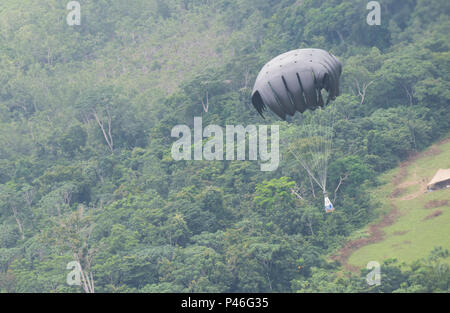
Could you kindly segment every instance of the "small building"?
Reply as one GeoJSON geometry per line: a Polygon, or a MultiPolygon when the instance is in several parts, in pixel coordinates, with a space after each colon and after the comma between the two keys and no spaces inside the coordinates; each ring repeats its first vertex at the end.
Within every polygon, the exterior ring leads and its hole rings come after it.
{"type": "Polygon", "coordinates": [[[439,169],[435,176],[433,178],[429,183],[427,186],[429,191],[442,189],[450,187],[450,169],[439,169]]]}

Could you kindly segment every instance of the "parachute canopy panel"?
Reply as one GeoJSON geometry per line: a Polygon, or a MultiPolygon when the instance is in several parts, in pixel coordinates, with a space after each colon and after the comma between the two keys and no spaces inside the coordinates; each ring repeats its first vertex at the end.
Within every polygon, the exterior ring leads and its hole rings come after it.
{"type": "Polygon", "coordinates": [[[327,51],[319,49],[300,49],[287,52],[276,57],[265,65],[257,77],[252,94],[252,101],[253,105],[262,117],[267,106],[281,118],[285,119],[287,115],[293,116],[296,111],[302,113],[307,110],[314,110],[325,105],[322,96],[321,90],[324,89],[328,92],[328,98],[326,104],[335,99],[340,94],[339,87],[339,81],[342,71],[342,66],[338,59],[327,51]]]}

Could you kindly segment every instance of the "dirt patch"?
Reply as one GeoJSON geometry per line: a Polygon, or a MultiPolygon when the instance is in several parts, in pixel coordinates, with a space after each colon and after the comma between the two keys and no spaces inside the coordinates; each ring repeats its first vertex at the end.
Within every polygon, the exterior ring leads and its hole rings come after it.
{"type": "Polygon", "coordinates": [[[413,173],[412,177],[398,185],[391,196],[391,198],[394,197],[400,198],[400,200],[405,201],[411,200],[416,198],[422,195],[426,192],[427,188],[427,179],[419,177],[418,172],[417,174],[417,169],[414,169],[414,173],[413,173]],[[418,190],[414,192],[406,194],[408,192],[407,188],[412,187],[410,186],[418,187],[418,190]],[[397,191],[396,195],[394,193],[397,191]]]}
{"type": "Polygon", "coordinates": [[[426,183],[418,183],[419,187],[419,190],[410,194],[404,196],[400,198],[400,200],[405,201],[411,200],[416,198],[426,193],[426,183]]]}
{"type": "Polygon", "coordinates": [[[411,244],[411,241],[407,240],[400,243],[394,244],[393,243],[392,247],[397,248],[399,248],[405,245],[407,245],[411,244]]]}
{"type": "Polygon", "coordinates": [[[400,188],[395,188],[393,192],[390,195],[391,198],[397,198],[404,195],[407,191],[407,189],[406,188],[402,188],[398,187],[400,188]]]}
{"type": "Polygon", "coordinates": [[[345,245],[339,252],[331,257],[332,260],[340,262],[348,271],[357,272],[359,271],[359,268],[351,265],[347,263],[348,259],[353,252],[357,250],[366,245],[376,243],[384,239],[385,234],[383,228],[393,224],[397,219],[401,215],[395,204],[393,204],[394,208],[391,212],[384,217],[379,223],[371,225],[369,228],[369,236],[365,238],[361,238],[349,241],[345,245]]]}
{"type": "Polygon", "coordinates": [[[427,191],[427,178],[421,178],[418,176],[417,169],[414,169],[414,172],[411,178],[410,178],[405,181],[405,179],[408,175],[408,172],[405,166],[409,165],[409,162],[404,162],[401,166],[399,173],[393,178],[393,183],[395,187],[394,191],[390,194],[390,198],[398,198],[401,200],[406,201],[414,199],[420,196],[427,191]],[[408,193],[410,186],[418,187],[417,191],[410,193],[408,193]]]}
{"type": "Polygon", "coordinates": [[[424,221],[432,219],[437,217],[443,214],[443,211],[441,210],[437,210],[435,211],[431,214],[424,218],[424,221]]]}
{"type": "Polygon", "coordinates": [[[407,164],[408,164],[417,160],[424,157],[434,156],[440,154],[442,151],[438,146],[443,144],[446,143],[446,140],[432,146],[426,150],[422,152],[418,153],[412,153],[408,158],[406,162],[403,162],[407,164]]]}
{"type": "MultiPolygon", "coordinates": [[[[401,214],[396,206],[395,201],[405,201],[414,199],[424,194],[427,189],[428,178],[424,177],[419,177],[416,168],[412,177],[405,181],[408,176],[408,167],[415,161],[423,157],[435,156],[443,152],[438,146],[450,142],[450,138],[447,138],[429,148],[429,149],[420,153],[411,154],[408,159],[400,164],[398,173],[392,178],[392,182],[394,189],[390,195],[391,201],[392,211],[383,218],[379,223],[369,226],[369,237],[352,240],[348,242],[335,254],[330,259],[340,262],[345,269],[352,272],[359,272],[361,268],[347,263],[352,253],[366,245],[376,243],[383,240],[385,236],[383,228],[394,224],[401,214]],[[409,186],[419,186],[419,190],[407,195],[409,186]]],[[[444,212],[437,210],[427,217],[426,220],[437,217],[444,212]]],[[[435,205],[443,206],[448,205],[448,201],[444,203],[432,203],[432,201],[427,204],[431,208],[435,205]]],[[[393,234],[397,237],[405,234],[409,231],[400,231],[393,234]]],[[[410,242],[406,241],[402,244],[410,244],[410,242]]]]}
{"type": "Polygon", "coordinates": [[[418,154],[418,158],[424,157],[433,156],[440,154],[442,151],[439,147],[435,146],[432,146],[431,148],[423,152],[418,154]]]}
{"type": "Polygon", "coordinates": [[[429,202],[425,204],[425,209],[429,209],[438,208],[444,206],[448,206],[449,204],[449,200],[432,200],[434,201],[429,201],[429,202]]]}
{"type": "Polygon", "coordinates": [[[404,235],[410,231],[406,230],[404,231],[397,231],[393,233],[393,236],[400,236],[404,235]]]}
{"type": "Polygon", "coordinates": [[[419,176],[415,168],[412,177],[408,178],[408,167],[414,162],[424,157],[434,156],[443,153],[439,146],[448,142],[450,142],[450,137],[432,146],[426,150],[420,153],[416,152],[411,153],[406,161],[402,162],[399,166],[399,170],[397,174],[393,177],[392,182],[395,187],[393,191],[390,195],[391,198],[400,198],[400,200],[406,201],[414,199],[422,195],[427,190],[427,186],[428,178],[420,177],[419,176]],[[408,190],[406,189],[412,186],[419,186],[418,190],[407,195],[408,190]]]}
{"type": "Polygon", "coordinates": [[[393,180],[393,184],[395,185],[399,185],[404,179],[408,174],[407,166],[410,164],[408,162],[404,162],[400,164],[400,169],[398,174],[394,176],[393,180]]]}
{"type": "Polygon", "coordinates": [[[434,156],[439,154],[443,151],[439,148],[439,146],[447,143],[450,142],[450,138],[447,138],[431,146],[431,147],[424,151],[420,152],[414,152],[410,153],[406,161],[403,162],[399,165],[400,169],[399,173],[394,177],[392,182],[396,185],[400,184],[407,175],[408,173],[407,168],[410,164],[419,159],[425,157],[434,156]]]}

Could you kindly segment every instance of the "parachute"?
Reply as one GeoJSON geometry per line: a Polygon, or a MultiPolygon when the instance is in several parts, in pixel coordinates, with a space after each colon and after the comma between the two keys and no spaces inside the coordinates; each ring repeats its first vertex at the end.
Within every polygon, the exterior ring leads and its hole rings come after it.
{"type": "Polygon", "coordinates": [[[300,49],[287,52],[276,57],[264,66],[257,77],[252,94],[252,104],[260,115],[264,118],[263,112],[268,108],[285,121],[287,115],[292,116],[297,112],[301,113],[304,118],[296,136],[298,140],[292,140],[288,148],[289,152],[293,154],[311,178],[321,189],[324,195],[325,211],[329,213],[334,211],[334,207],[328,197],[326,189],[328,162],[331,153],[335,112],[323,109],[333,100],[340,95],[339,82],[342,71],[342,66],[338,59],[328,52],[320,49],[300,49]],[[328,93],[327,102],[323,100],[322,89],[328,93]]]}
{"type": "Polygon", "coordinates": [[[293,116],[296,111],[302,113],[308,110],[314,110],[325,105],[327,105],[339,95],[339,79],[342,72],[342,66],[335,56],[326,51],[319,49],[300,49],[287,52],[276,57],[265,65],[257,77],[252,94],[252,101],[253,105],[262,117],[267,105],[276,115],[285,120],[287,115],[293,116]],[[325,104],[320,90],[325,89],[328,93],[328,98],[325,104]]]}

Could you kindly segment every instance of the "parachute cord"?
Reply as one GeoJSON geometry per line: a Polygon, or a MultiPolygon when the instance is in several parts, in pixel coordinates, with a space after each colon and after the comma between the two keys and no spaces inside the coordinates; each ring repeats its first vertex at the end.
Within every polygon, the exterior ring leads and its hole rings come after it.
{"type": "Polygon", "coordinates": [[[322,176],[323,174],[322,183],[324,192],[326,192],[327,181],[328,165],[329,158],[331,155],[332,146],[333,142],[334,134],[334,124],[336,116],[336,106],[334,106],[330,109],[331,119],[325,119],[329,121],[329,125],[326,126],[330,128],[329,129],[326,133],[325,131],[324,152],[323,169],[322,176]]]}
{"type": "Polygon", "coordinates": [[[312,152],[313,170],[317,172],[318,179],[321,181],[320,186],[323,190],[323,180],[321,176],[321,152],[324,149],[321,147],[322,143],[321,137],[323,130],[320,124],[320,116],[316,115],[312,115],[310,124],[307,125],[308,135],[311,139],[313,141],[312,148],[311,147],[312,152]]]}
{"type": "Polygon", "coordinates": [[[318,186],[323,190],[323,187],[321,183],[317,180],[315,176],[312,172],[308,165],[300,158],[289,148],[289,151],[297,160],[307,172],[311,178],[315,181],[318,186]]]}
{"type": "Polygon", "coordinates": [[[335,120],[335,105],[329,110],[325,112],[325,108],[319,108],[314,112],[304,117],[300,131],[300,135],[306,138],[309,138],[306,148],[310,152],[296,154],[290,146],[288,150],[306,171],[311,178],[320,188],[326,194],[327,183],[328,163],[331,154],[332,146],[332,142],[334,135],[334,129],[333,125],[335,120]]]}

